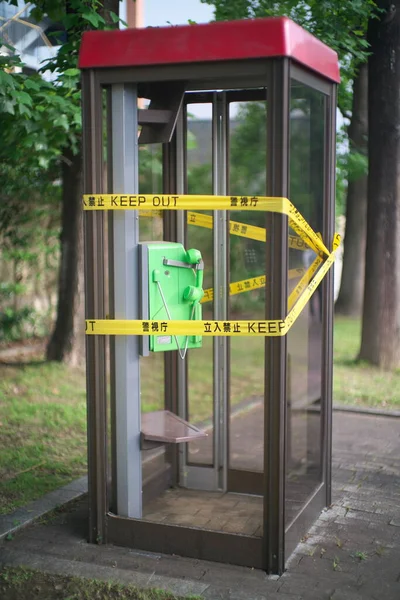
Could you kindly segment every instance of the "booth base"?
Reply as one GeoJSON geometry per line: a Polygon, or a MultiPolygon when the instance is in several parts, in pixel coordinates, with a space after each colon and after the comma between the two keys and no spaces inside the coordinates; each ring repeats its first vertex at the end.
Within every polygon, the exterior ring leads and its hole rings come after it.
{"type": "Polygon", "coordinates": [[[197,491],[180,488],[173,488],[165,491],[161,496],[146,503],[143,515],[143,520],[159,523],[202,528],[202,529],[262,537],[263,509],[263,497],[241,494],[197,491]]]}

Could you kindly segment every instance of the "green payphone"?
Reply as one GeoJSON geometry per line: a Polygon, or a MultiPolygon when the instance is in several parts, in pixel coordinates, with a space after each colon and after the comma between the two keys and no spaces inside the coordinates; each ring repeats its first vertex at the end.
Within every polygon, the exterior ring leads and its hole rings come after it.
{"type": "MultiPolygon", "coordinates": [[[[185,250],[181,243],[167,242],[142,242],[139,246],[141,268],[143,276],[141,290],[141,311],[143,319],[163,321],[176,320],[202,320],[202,308],[200,302],[204,294],[203,283],[204,265],[200,251],[196,249],[185,250]]],[[[142,355],[147,355],[148,351],[157,352],[171,350],[178,350],[181,358],[185,357],[187,349],[202,347],[202,336],[176,336],[166,335],[162,330],[156,335],[151,335],[143,339],[142,346],[142,355]]]]}

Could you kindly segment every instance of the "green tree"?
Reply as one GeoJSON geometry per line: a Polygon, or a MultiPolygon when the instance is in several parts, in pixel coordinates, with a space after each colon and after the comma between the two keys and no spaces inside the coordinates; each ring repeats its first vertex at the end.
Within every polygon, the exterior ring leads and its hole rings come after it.
{"type": "Polygon", "coordinates": [[[344,241],[343,264],[340,290],[334,310],[339,314],[360,316],[362,312],[364,289],[365,259],[367,196],[367,187],[368,177],[367,173],[368,117],[368,100],[367,96],[368,80],[368,70],[367,63],[361,63],[355,73],[353,82],[352,115],[347,130],[349,149],[344,158],[344,173],[347,183],[347,196],[345,209],[346,219],[346,233],[344,241]]]}
{"type": "Polygon", "coordinates": [[[346,174],[348,180],[346,210],[346,233],[344,244],[343,277],[337,305],[337,310],[343,314],[360,314],[362,305],[364,278],[364,258],[366,227],[366,169],[367,115],[366,96],[367,74],[365,64],[368,54],[368,44],[365,36],[368,20],[374,13],[376,6],[374,0],[358,0],[354,1],[334,0],[282,0],[278,2],[271,0],[201,0],[215,7],[216,20],[260,17],[282,15],[288,16],[338,52],[341,65],[341,80],[338,102],[341,111],[346,120],[345,133],[348,138],[349,151],[340,166],[344,167],[340,172],[346,174]]]}
{"type": "MultiPolygon", "coordinates": [[[[47,63],[45,68],[56,74],[55,84],[46,83],[41,77],[12,72],[3,61],[0,83],[6,82],[0,101],[0,112],[19,117],[13,120],[7,129],[7,148],[13,139],[21,140],[21,153],[29,152],[28,148],[37,150],[38,161],[44,166],[53,167],[52,163],[57,163],[62,183],[61,234],[61,255],[59,275],[57,316],[55,325],[46,353],[49,360],[69,360],[76,363],[84,336],[77,336],[77,332],[83,321],[82,298],[82,272],[81,207],[82,179],[81,134],[79,71],[77,67],[78,54],[82,33],[89,29],[102,29],[112,27],[118,22],[118,0],[38,0],[30,16],[39,22],[45,14],[56,23],[60,23],[66,39],[62,44],[56,57],[47,63]]],[[[17,5],[17,0],[7,0],[12,4],[17,5]]],[[[18,56],[6,59],[17,61],[18,56]]]]}
{"type": "Polygon", "coordinates": [[[399,177],[400,145],[400,0],[393,1],[379,0],[378,5],[382,10],[380,18],[369,21],[368,38],[371,50],[368,67],[369,71],[369,143],[368,148],[369,166],[365,287],[362,334],[360,358],[386,369],[400,368],[400,181],[399,177]]]}

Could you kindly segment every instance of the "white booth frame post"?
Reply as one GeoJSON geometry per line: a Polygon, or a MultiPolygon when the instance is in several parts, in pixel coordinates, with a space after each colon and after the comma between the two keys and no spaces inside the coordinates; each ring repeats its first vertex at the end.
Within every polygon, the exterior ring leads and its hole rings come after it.
{"type": "MultiPolygon", "coordinates": [[[[117,514],[125,517],[142,518],[142,473],[140,439],[141,426],[140,387],[139,340],[138,336],[116,336],[114,357],[115,381],[115,442],[114,446],[116,454],[116,500],[117,514]]],[[[114,84],[111,91],[112,137],[112,185],[114,193],[138,194],[138,124],[137,89],[135,85],[127,84],[114,84]]],[[[113,228],[114,306],[116,319],[139,319],[139,259],[138,254],[139,230],[138,211],[113,211],[113,228]]]]}

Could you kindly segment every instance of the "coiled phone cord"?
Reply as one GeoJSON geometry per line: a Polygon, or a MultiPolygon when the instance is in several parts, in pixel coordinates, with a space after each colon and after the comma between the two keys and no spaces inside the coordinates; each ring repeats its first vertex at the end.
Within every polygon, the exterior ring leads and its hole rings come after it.
{"type": "MultiPolygon", "coordinates": [[[[189,337],[187,334],[185,345],[183,349],[183,354],[178,342],[178,338],[175,334],[174,337],[180,357],[183,361],[187,353],[189,337]]],[[[172,320],[162,289],[160,282],[156,281],[162,300],[165,309],[169,320],[172,320]]],[[[192,312],[189,320],[193,320],[194,313],[195,309],[195,303],[193,303],[192,312]]]]}

